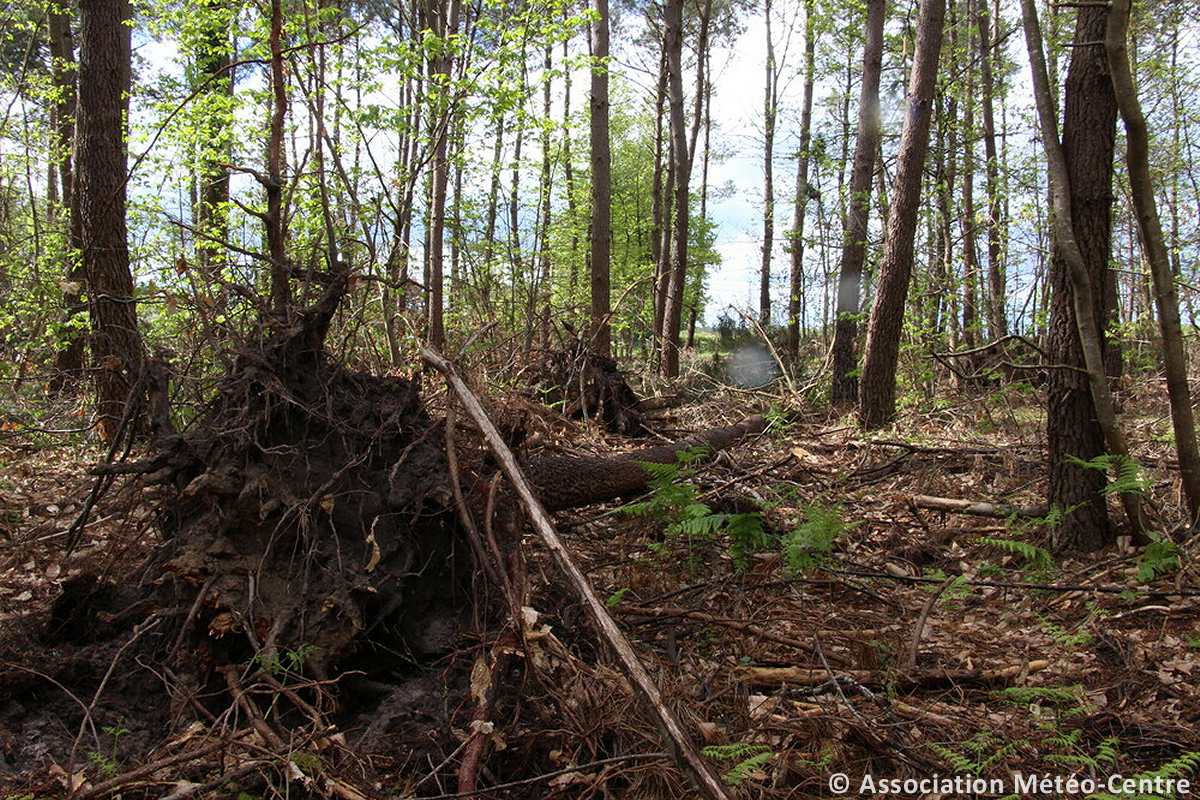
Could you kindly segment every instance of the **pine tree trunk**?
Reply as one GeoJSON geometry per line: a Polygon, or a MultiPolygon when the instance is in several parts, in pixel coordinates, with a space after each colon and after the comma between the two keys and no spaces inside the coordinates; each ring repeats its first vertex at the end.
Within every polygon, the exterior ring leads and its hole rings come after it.
{"type": "MultiPolygon", "coordinates": [[[[967,98],[964,104],[963,131],[963,171],[961,228],[964,273],[963,290],[963,343],[968,349],[978,346],[981,326],[981,315],[978,306],[980,278],[979,263],[975,245],[976,217],[974,196],[975,158],[975,88],[973,70],[966,69],[967,98]]],[[[963,26],[967,32],[964,48],[968,54],[972,51],[971,27],[972,23],[971,4],[972,0],[968,0],[967,12],[963,18],[963,26]]],[[[964,365],[969,373],[974,373],[976,360],[968,356],[964,365]]]]}
{"type": "Polygon", "coordinates": [[[986,179],[988,206],[986,225],[988,238],[988,311],[990,332],[994,340],[1008,334],[1006,308],[1006,279],[1002,255],[1003,251],[1001,194],[994,108],[995,81],[992,66],[994,56],[993,35],[993,20],[988,9],[988,0],[976,0],[976,21],[979,39],[980,91],[986,179]]]}
{"type": "MultiPolygon", "coordinates": [[[[56,133],[55,169],[61,190],[61,206],[66,210],[68,251],[63,268],[65,278],[63,302],[69,319],[85,311],[88,305],[82,299],[85,280],[82,265],[73,254],[81,248],[78,207],[73,189],[74,176],[73,157],[76,110],[76,77],[74,43],[70,12],[56,7],[49,10],[49,43],[54,85],[58,94],[52,108],[56,133]]],[[[56,357],[58,373],[51,384],[56,389],[61,388],[81,373],[85,365],[86,337],[68,326],[64,335],[65,340],[56,357]]]]}
{"type": "Polygon", "coordinates": [[[766,54],[764,94],[763,227],[762,256],[760,270],[759,303],[759,323],[764,329],[770,324],[771,316],[770,282],[774,239],[774,216],[775,208],[773,159],[778,100],[776,88],[778,77],[778,70],[775,59],[771,20],[772,6],[771,0],[764,0],[764,13],[766,36],[766,54]]]}
{"type": "MultiPolygon", "coordinates": [[[[1048,399],[1047,434],[1049,453],[1049,502],[1052,508],[1074,509],[1054,531],[1054,549],[1097,550],[1112,540],[1113,532],[1102,492],[1106,484],[1105,471],[1078,466],[1073,459],[1088,461],[1105,453],[1105,437],[1098,422],[1086,374],[1080,370],[1086,369],[1074,306],[1072,279],[1061,246],[1053,247],[1050,271],[1050,309],[1048,351],[1051,362],[1078,368],[1050,370],[1047,387],[1048,399]]],[[[1101,46],[1108,12],[1100,7],[1080,10],[1074,41],[1095,43],[1073,49],[1066,82],[1063,138],[1074,231],[1096,299],[1095,319],[1104,320],[1101,288],[1111,251],[1112,176],[1117,108],[1101,46]]],[[[1101,350],[1105,346],[1101,329],[1101,350]]]]}
{"type": "Polygon", "coordinates": [[[667,287],[664,306],[660,369],[664,377],[676,377],[679,372],[679,338],[682,315],[682,303],[687,267],[689,220],[689,158],[684,116],[684,101],[682,84],[683,0],[666,0],[664,8],[664,23],[663,46],[667,61],[669,124],[671,144],[671,167],[674,198],[670,271],[666,277],[667,287]]]}
{"type": "Polygon", "coordinates": [[[855,403],[858,396],[858,380],[855,353],[863,267],[865,263],[872,180],[880,141],[879,92],[882,65],[885,0],[868,0],[863,74],[860,94],[858,131],[850,183],[850,197],[846,212],[838,284],[832,359],[833,379],[831,401],[836,407],[855,403]]]}
{"type": "Polygon", "coordinates": [[[592,55],[595,60],[591,72],[590,119],[592,178],[591,260],[591,350],[601,357],[611,357],[610,293],[611,231],[611,155],[609,121],[609,23],[608,0],[595,0],[596,17],[592,25],[592,55]]]}
{"type": "Polygon", "coordinates": [[[907,100],[907,113],[897,159],[897,167],[874,306],[872,310],[863,362],[859,417],[860,426],[869,429],[881,427],[893,417],[895,409],[895,380],[907,293],[913,264],[915,231],[917,226],[922,177],[928,143],[934,89],[938,68],[946,6],[945,0],[922,0],[917,29],[917,38],[907,100]]]}
{"type": "MultiPolygon", "coordinates": [[[[1023,21],[1027,40],[1042,139],[1047,158],[1052,205],[1054,270],[1068,274],[1076,338],[1085,368],[1052,370],[1087,380],[1084,388],[1050,386],[1047,430],[1050,441],[1050,486],[1052,507],[1063,500],[1053,492],[1071,492],[1081,505],[1058,507],[1072,511],[1052,533],[1052,546],[1057,550],[1096,550],[1108,543],[1111,533],[1102,496],[1087,492],[1096,484],[1085,468],[1055,476],[1065,465],[1067,447],[1096,445],[1085,439],[1093,418],[1104,436],[1101,443],[1114,458],[1128,460],[1128,451],[1104,372],[1103,337],[1101,326],[1103,303],[1096,288],[1103,286],[1094,270],[1107,260],[1106,248],[1100,261],[1094,236],[1106,234],[1110,201],[1102,200],[1111,188],[1112,141],[1115,125],[1115,99],[1098,48],[1102,43],[1108,9],[1101,7],[1082,8],[1077,24],[1076,39],[1068,81],[1063,143],[1059,142],[1036,9],[1033,0],[1022,0],[1023,21]],[[1067,430],[1062,423],[1071,414],[1081,427],[1067,430]],[[1111,115],[1088,119],[1088,115],[1108,106],[1111,115]],[[1079,399],[1091,395],[1090,409],[1085,409],[1079,399]],[[1094,525],[1081,524],[1080,519],[1090,518],[1094,525]]],[[[1126,492],[1120,497],[1136,533],[1146,530],[1139,496],[1126,492]]],[[[1060,325],[1057,334],[1052,325],[1051,342],[1071,339],[1060,325]]]]}
{"type": "MultiPolygon", "coordinates": [[[[428,334],[431,345],[441,350],[445,342],[444,311],[444,248],[446,199],[449,177],[448,145],[456,114],[451,104],[447,103],[431,116],[431,138],[434,143],[431,180],[428,241],[428,334]]],[[[434,0],[425,6],[426,24],[435,35],[444,40],[458,32],[460,0],[445,0],[445,6],[438,0],[434,0]]],[[[452,69],[452,57],[448,51],[429,62],[430,82],[449,82],[452,69]]]]}

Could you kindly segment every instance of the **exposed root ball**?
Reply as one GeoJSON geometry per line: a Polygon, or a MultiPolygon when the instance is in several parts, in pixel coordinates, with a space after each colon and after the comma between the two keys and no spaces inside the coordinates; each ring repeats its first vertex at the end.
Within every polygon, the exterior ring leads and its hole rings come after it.
{"type": "Polygon", "coordinates": [[[246,352],[199,425],[171,443],[176,494],[163,525],[169,540],[158,560],[167,573],[163,599],[191,609],[178,663],[227,662],[254,652],[302,651],[315,674],[324,674],[331,663],[379,652],[425,654],[449,645],[444,634],[463,603],[465,575],[453,571],[460,550],[471,564],[450,513],[447,470],[436,427],[421,410],[415,382],[353,373],[331,363],[319,349],[302,350],[292,340],[261,352],[246,352]]]}

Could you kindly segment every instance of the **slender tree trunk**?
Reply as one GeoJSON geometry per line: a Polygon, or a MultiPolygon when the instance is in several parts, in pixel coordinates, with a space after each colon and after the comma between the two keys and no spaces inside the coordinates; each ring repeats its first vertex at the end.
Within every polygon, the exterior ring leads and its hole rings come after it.
{"type": "Polygon", "coordinates": [[[946,0],[922,0],[917,29],[917,38],[907,103],[907,113],[897,158],[897,167],[874,306],[872,310],[863,362],[860,404],[860,425],[867,429],[880,428],[893,417],[895,409],[895,380],[905,305],[914,256],[914,240],[918,217],[922,176],[927,148],[934,88],[936,81],[946,7],[946,0]]]}
{"type": "MultiPolygon", "coordinates": [[[[510,316],[515,327],[517,321],[518,295],[522,280],[527,279],[522,246],[520,215],[521,162],[524,142],[525,122],[525,114],[517,113],[515,120],[515,127],[513,141],[513,161],[508,203],[508,221],[509,227],[507,241],[510,275],[511,305],[510,316]]],[[[524,96],[527,82],[524,66],[524,53],[522,53],[520,83],[522,96],[524,96]]]]}
{"type": "MultiPolygon", "coordinates": [[[[975,158],[975,89],[973,72],[969,67],[966,71],[967,97],[964,103],[963,134],[963,169],[961,229],[964,273],[963,290],[963,344],[970,349],[978,345],[981,324],[978,304],[979,292],[979,264],[975,241],[976,215],[974,196],[975,158]]],[[[969,54],[972,50],[971,26],[973,17],[971,4],[978,0],[968,0],[967,8],[963,18],[966,40],[963,49],[969,54]]],[[[973,373],[976,359],[968,356],[967,367],[973,373]]]]}
{"type": "Polygon", "coordinates": [[[790,270],[788,316],[788,337],[787,352],[794,359],[799,357],[801,325],[804,291],[805,220],[809,193],[809,172],[813,99],[815,79],[815,33],[813,0],[805,0],[805,43],[803,99],[802,103],[792,231],[790,237],[790,270]]]}
{"type": "MultiPolygon", "coordinates": [[[[446,198],[449,178],[448,142],[456,114],[452,101],[449,97],[451,75],[453,67],[452,55],[448,51],[430,61],[429,69],[430,83],[438,85],[446,100],[430,118],[433,146],[428,241],[428,334],[431,345],[436,349],[442,349],[445,343],[444,302],[444,251],[446,198]]],[[[458,31],[461,0],[434,0],[430,0],[425,7],[427,28],[444,41],[458,31]]]]}
{"type": "Polygon", "coordinates": [[[548,326],[551,315],[551,257],[549,240],[552,218],[552,180],[551,169],[552,159],[551,120],[552,98],[551,83],[548,77],[552,68],[552,43],[548,41],[544,46],[543,63],[543,123],[541,143],[542,153],[541,173],[539,177],[539,216],[537,230],[538,275],[530,293],[529,323],[532,331],[536,329],[538,340],[544,344],[549,336],[548,326]]]}
{"type": "Polygon", "coordinates": [[[130,82],[130,5],[122,0],[83,0],[80,5],[81,44],[78,82],[76,183],[73,190],[78,203],[83,264],[92,328],[91,347],[96,370],[99,433],[106,442],[112,442],[120,428],[127,401],[143,360],[129,256],[126,221],[126,193],[127,171],[124,128],[130,82]]]}
{"type": "MultiPolygon", "coordinates": [[[[1111,142],[1115,125],[1115,105],[1110,82],[1096,51],[1102,43],[1108,10],[1099,6],[1081,8],[1076,29],[1076,43],[1068,78],[1064,134],[1071,134],[1060,145],[1041,36],[1034,0],[1021,0],[1041,134],[1049,167],[1055,259],[1052,271],[1068,275],[1077,346],[1082,350],[1086,387],[1054,385],[1049,386],[1050,503],[1071,511],[1051,535],[1055,550],[1096,550],[1112,541],[1103,497],[1096,493],[1096,481],[1089,473],[1100,473],[1101,490],[1104,476],[1099,470],[1082,469],[1066,463],[1067,453],[1088,460],[1095,442],[1083,438],[1098,425],[1110,454],[1128,460],[1128,451],[1119,426],[1105,374],[1100,324],[1103,306],[1093,287],[1103,285],[1089,270],[1089,259],[1081,247],[1097,248],[1098,226],[1106,226],[1111,199],[1102,199],[1111,186],[1111,142]],[[1103,118],[1087,118],[1107,105],[1103,118]],[[1066,448],[1086,445],[1090,451],[1081,453],[1066,448]],[[1091,410],[1085,407],[1088,388],[1091,393],[1091,410]],[[1075,429],[1063,425],[1068,418],[1076,423],[1075,429]],[[1080,505],[1061,505],[1068,497],[1080,505]]],[[[1138,498],[1130,493],[1122,493],[1122,501],[1136,530],[1145,530],[1138,498]]],[[[1070,366],[1071,361],[1057,361],[1063,349],[1054,345],[1072,337],[1051,321],[1051,359],[1070,366]]],[[[1057,368],[1050,373],[1077,377],[1078,370],[1057,368]]],[[[1061,285],[1055,285],[1055,298],[1065,293],[1061,285]]]]}
{"type": "Polygon", "coordinates": [[[1116,98],[1126,129],[1127,151],[1126,155],[1132,196],[1145,253],[1150,266],[1162,340],[1164,365],[1183,489],[1187,502],[1189,522],[1194,527],[1200,519],[1200,451],[1198,451],[1177,293],[1170,258],[1157,208],[1149,163],[1149,136],[1147,124],[1136,91],[1126,46],[1131,0],[1113,0],[1106,31],[1106,50],[1116,98]]]}
{"type": "Polygon", "coordinates": [[[231,15],[223,0],[205,0],[198,11],[205,24],[197,50],[196,63],[196,82],[210,112],[202,134],[199,179],[200,183],[196,218],[201,237],[197,244],[197,254],[201,272],[209,282],[215,280],[224,265],[224,242],[228,237],[228,216],[226,207],[230,197],[230,177],[231,125],[225,122],[228,117],[222,112],[230,105],[233,89],[230,30],[231,15]]]}
{"type": "Polygon", "coordinates": [[[663,119],[665,115],[668,75],[667,63],[665,52],[660,60],[660,72],[655,99],[655,161],[651,201],[651,214],[653,226],[651,242],[651,258],[655,267],[653,291],[653,334],[655,348],[661,348],[670,259],[670,202],[671,188],[670,149],[665,140],[663,119]]]}
{"type": "Polygon", "coordinates": [[[672,261],[664,307],[661,371],[665,378],[677,377],[679,371],[679,339],[683,296],[687,267],[689,220],[689,182],[690,164],[685,127],[682,79],[682,44],[683,0],[666,0],[664,7],[664,33],[663,44],[668,66],[668,98],[672,157],[671,161],[674,196],[674,215],[672,245],[672,261]]]}
{"type": "Polygon", "coordinates": [[[284,72],[282,0],[272,0],[270,8],[270,73],[272,96],[272,110],[269,128],[266,158],[267,173],[264,185],[267,206],[265,219],[268,253],[271,260],[270,279],[271,305],[274,314],[283,317],[290,313],[291,293],[290,280],[291,266],[287,251],[287,235],[283,204],[285,158],[284,149],[284,127],[288,105],[287,90],[284,72]]]}
{"type": "MultiPolygon", "coordinates": [[[[698,107],[697,111],[703,115],[703,130],[701,170],[700,181],[699,217],[707,220],[707,207],[709,196],[709,175],[711,156],[712,110],[712,103],[713,87],[710,79],[711,73],[711,52],[705,50],[702,55],[703,68],[705,79],[701,91],[703,99],[702,108],[698,107]]],[[[693,164],[695,156],[693,149],[693,164]]]]}
{"type": "Polygon", "coordinates": [[[995,80],[993,71],[994,45],[993,20],[988,8],[988,0],[976,0],[976,22],[979,39],[980,93],[982,120],[982,136],[984,145],[987,201],[988,205],[986,224],[988,240],[988,312],[991,335],[995,340],[1008,334],[1006,308],[1006,279],[1003,261],[1003,220],[1001,204],[1002,190],[1000,184],[993,97],[995,93],[995,80]]]}
{"type": "Polygon", "coordinates": [[[484,311],[488,314],[492,313],[492,291],[496,274],[494,265],[496,233],[499,214],[500,190],[505,124],[503,116],[499,115],[493,121],[495,125],[495,137],[493,145],[492,164],[488,195],[485,229],[479,290],[484,311]]]}
{"type": "MultiPolygon", "coordinates": [[[[63,299],[69,320],[86,310],[88,305],[82,299],[85,280],[81,262],[75,256],[81,245],[79,226],[80,220],[75,194],[72,189],[74,180],[73,157],[76,110],[76,74],[72,19],[68,8],[54,6],[49,11],[49,40],[53,82],[58,95],[52,109],[55,126],[55,170],[62,194],[61,205],[66,210],[68,251],[62,274],[68,279],[64,284],[63,299]]],[[[59,372],[52,383],[55,389],[61,388],[84,370],[86,338],[71,327],[66,327],[62,345],[57,355],[56,366],[59,372]]]]}
{"type": "Polygon", "coordinates": [[[958,133],[958,103],[953,94],[947,93],[939,98],[939,112],[937,116],[937,132],[938,146],[935,158],[935,190],[937,201],[936,244],[931,253],[934,265],[933,296],[929,312],[931,327],[940,335],[945,333],[945,342],[953,349],[959,348],[963,329],[958,314],[960,298],[957,292],[955,257],[958,238],[954,232],[954,189],[958,181],[958,154],[961,146],[958,133]]]}
{"type": "Polygon", "coordinates": [[[456,301],[460,306],[465,305],[466,299],[462,291],[464,282],[462,271],[462,248],[464,240],[463,223],[463,188],[466,169],[464,154],[466,143],[466,133],[460,125],[455,125],[452,136],[453,191],[451,199],[449,227],[450,255],[450,283],[449,296],[446,301],[447,310],[453,313],[456,301]]]}
{"type": "Polygon", "coordinates": [[[592,24],[592,50],[593,60],[591,76],[590,119],[592,182],[591,254],[590,260],[591,280],[591,350],[602,357],[611,357],[610,295],[611,229],[611,158],[609,120],[609,23],[608,0],[595,0],[596,17],[592,24]]]}
{"type": "MultiPolygon", "coordinates": [[[[414,99],[420,96],[421,79],[419,75],[407,77],[401,85],[401,103],[408,108],[400,132],[396,167],[397,179],[402,188],[393,207],[394,219],[392,235],[393,239],[387,265],[390,285],[385,285],[384,296],[385,329],[393,366],[399,366],[405,358],[401,347],[402,327],[400,318],[407,310],[413,212],[420,172],[418,164],[418,143],[421,137],[415,134],[422,127],[421,104],[414,99]]],[[[410,36],[417,32],[410,31],[410,36]]]]}
{"type": "Polygon", "coordinates": [[[764,13],[766,36],[766,52],[764,98],[763,227],[762,257],[760,271],[759,304],[759,323],[764,329],[770,324],[771,312],[770,281],[774,239],[775,209],[773,157],[778,103],[777,93],[778,71],[775,59],[771,20],[772,0],[764,0],[764,13]]]}
{"type": "MultiPolygon", "coordinates": [[[[579,221],[573,158],[571,130],[572,100],[572,91],[571,69],[565,69],[564,76],[562,139],[564,174],[567,208],[567,216],[571,233],[569,262],[568,295],[572,304],[576,302],[579,279],[579,221]]],[[[562,44],[562,60],[564,64],[569,63],[569,41],[564,40],[562,44]]],[[[569,13],[568,8],[564,6],[564,16],[569,13]]]]}
{"type": "Polygon", "coordinates": [[[850,196],[846,211],[840,264],[832,357],[833,379],[831,401],[836,406],[852,405],[858,397],[858,379],[854,349],[857,336],[861,285],[866,251],[872,180],[880,141],[879,89],[882,65],[885,0],[868,0],[863,57],[864,66],[860,93],[858,130],[850,182],[850,196]]]}

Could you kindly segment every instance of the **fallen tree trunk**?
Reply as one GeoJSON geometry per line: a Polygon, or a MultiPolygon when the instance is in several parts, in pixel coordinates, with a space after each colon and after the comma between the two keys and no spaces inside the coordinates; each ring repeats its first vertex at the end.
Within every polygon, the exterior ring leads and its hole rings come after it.
{"type": "Polygon", "coordinates": [[[544,457],[531,459],[522,466],[541,503],[549,510],[562,510],[604,501],[635,493],[645,488],[651,477],[642,463],[675,464],[679,454],[699,447],[709,455],[737,444],[747,436],[765,430],[765,419],[756,416],[748,418],[737,424],[702,432],[670,444],[661,445],[611,457],[544,457]]]}

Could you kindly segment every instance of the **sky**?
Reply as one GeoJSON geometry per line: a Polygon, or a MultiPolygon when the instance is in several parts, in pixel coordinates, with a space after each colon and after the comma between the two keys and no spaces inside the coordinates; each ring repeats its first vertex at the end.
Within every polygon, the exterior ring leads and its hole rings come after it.
{"type": "MultiPolygon", "coordinates": [[[[711,324],[726,306],[757,310],[762,250],[763,168],[762,145],[763,86],[765,78],[765,28],[759,15],[745,21],[746,28],[732,48],[722,53],[724,63],[716,59],[714,74],[713,119],[720,121],[720,137],[732,154],[710,166],[709,179],[712,186],[732,185],[733,192],[710,205],[710,212],[717,224],[717,248],[723,263],[711,272],[708,285],[710,299],[707,323],[711,324]]],[[[794,196],[794,160],[785,156],[795,150],[798,135],[785,116],[777,130],[774,184],[777,210],[776,243],[789,230],[794,196]]],[[[782,278],[788,271],[787,254],[777,245],[773,258],[773,277],[782,278]]],[[[799,107],[799,81],[793,81],[786,89],[781,102],[799,107]]]]}

